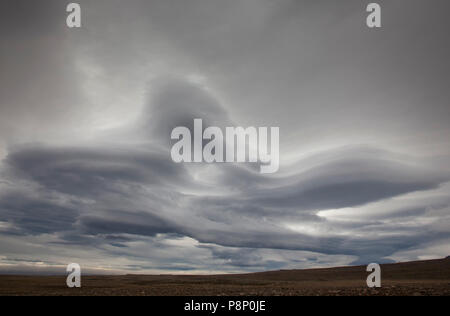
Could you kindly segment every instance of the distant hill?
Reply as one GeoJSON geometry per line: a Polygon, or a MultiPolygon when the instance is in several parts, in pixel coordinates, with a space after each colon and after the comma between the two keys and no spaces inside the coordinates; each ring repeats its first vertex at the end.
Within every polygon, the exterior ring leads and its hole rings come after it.
{"type": "MultiPolygon", "coordinates": [[[[450,256],[444,259],[442,259],[399,263],[381,264],[382,275],[382,279],[389,280],[404,280],[408,279],[421,280],[450,280],[450,256]]],[[[368,274],[366,271],[366,266],[351,266],[347,267],[340,267],[319,269],[297,270],[285,270],[268,272],[264,272],[253,274],[253,278],[260,278],[278,280],[323,280],[365,280],[368,274]]],[[[252,277],[252,274],[247,275],[252,277]]]]}

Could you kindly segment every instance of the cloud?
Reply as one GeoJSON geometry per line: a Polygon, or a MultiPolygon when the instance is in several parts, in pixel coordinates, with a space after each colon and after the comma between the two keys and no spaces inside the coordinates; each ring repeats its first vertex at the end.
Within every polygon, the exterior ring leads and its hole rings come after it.
{"type": "Polygon", "coordinates": [[[135,214],[123,212],[118,212],[117,216],[113,211],[109,211],[108,216],[114,219],[110,219],[102,217],[84,217],[80,219],[81,231],[89,235],[105,235],[110,236],[114,234],[126,234],[144,236],[153,236],[164,233],[170,233],[176,230],[172,227],[165,222],[166,221],[160,219],[155,216],[147,214],[135,214]]]}
{"type": "MultiPolygon", "coordinates": [[[[121,130],[137,136],[128,143],[123,140],[105,139],[95,145],[59,146],[36,144],[11,147],[2,169],[7,183],[11,183],[0,197],[0,220],[15,228],[10,232],[20,236],[55,234],[59,237],[52,244],[100,246],[109,254],[126,251],[142,238],[188,238],[197,242],[194,248],[209,249],[208,260],[226,260],[227,269],[279,269],[290,265],[283,259],[261,259],[264,252],[302,252],[350,258],[359,263],[369,260],[381,260],[401,249],[407,249],[423,242],[446,237],[447,233],[402,226],[401,221],[421,212],[420,199],[407,205],[408,210],[400,212],[393,209],[386,216],[394,214],[389,225],[379,219],[365,219],[367,214],[379,214],[371,209],[380,208],[403,196],[435,191],[450,180],[450,175],[442,172],[419,159],[365,146],[353,146],[323,151],[295,162],[288,172],[266,176],[245,165],[228,164],[206,165],[182,165],[173,163],[167,157],[170,145],[162,143],[168,127],[189,122],[197,115],[203,115],[210,124],[221,124],[227,112],[206,90],[191,83],[166,80],[155,99],[137,122],[121,130]],[[326,210],[353,210],[362,220],[357,223],[343,217],[337,221],[326,210]],[[151,143],[140,138],[145,131],[157,136],[151,143]],[[199,181],[198,174],[207,174],[199,181]]],[[[201,268],[192,262],[187,265],[177,265],[172,268],[187,271],[201,268]]],[[[164,262],[145,267],[162,268],[164,262]]],[[[442,200],[435,205],[448,205],[448,201],[442,200]]]]}
{"type": "Polygon", "coordinates": [[[114,190],[115,186],[124,183],[145,183],[149,184],[162,182],[183,183],[184,170],[182,166],[173,164],[167,157],[165,153],[135,149],[135,147],[123,147],[117,149],[99,146],[94,148],[84,147],[51,148],[44,146],[32,145],[18,151],[10,153],[6,160],[7,165],[12,168],[12,172],[21,173],[49,189],[53,189],[65,193],[76,193],[91,196],[109,190],[114,190]]]}
{"type": "MultiPolygon", "coordinates": [[[[256,198],[262,205],[273,206],[280,208],[287,207],[310,210],[318,210],[360,206],[369,203],[416,191],[430,190],[449,180],[449,174],[444,174],[439,170],[424,166],[407,164],[412,160],[407,163],[395,160],[395,155],[390,159],[389,153],[368,148],[361,147],[339,150],[333,150],[331,160],[330,153],[324,153],[323,157],[317,156],[313,167],[279,182],[293,183],[287,186],[282,184],[278,187],[256,193],[256,198]]],[[[301,160],[298,164],[303,166],[301,160]]]]}
{"type": "Polygon", "coordinates": [[[78,259],[84,266],[156,273],[167,271],[230,272],[337,265],[374,261],[410,259],[435,256],[446,255],[449,229],[449,116],[447,80],[448,32],[448,1],[436,0],[433,7],[414,0],[384,4],[384,28],[375,33],[363,27],[366,13],[360,1],[332,2],[243,0],[238,2],[203,0],[181,1],[81,1],[84,28],[70,31],[64,24],[66,15],[64,2],[49,0],[38,4],[20,0],[6,1],[0,13],[0,61],[3,70],[0,74],[0,268],[22,271],[41,263],[52,271],[78,259]],[[170,131],[176,126],[192,126],[194,118],[202,118],[206,126],[280,126],[281,135],[281,170],[276,175],[261,175],[255,165],[243,164],[190,165],[174,164],[170,158],[170,131]]]}

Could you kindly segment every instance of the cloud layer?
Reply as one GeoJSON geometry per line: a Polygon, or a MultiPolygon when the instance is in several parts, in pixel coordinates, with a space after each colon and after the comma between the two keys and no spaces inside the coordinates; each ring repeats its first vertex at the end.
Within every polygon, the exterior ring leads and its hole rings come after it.
{"type": "Polygon", "coordinates": [[[196,273],[256,271],[431,258],[448,255],[450,238],[449,93],[443,88],[448,67],[447,21],[442,13],[449,4],[440,0],[431,8],[420,1],[401,1],[386,5],[385,27],[378,33],[369,33],[361,24],[366,14],[358,0],[340,4],[330,1],[309,2],[284,0],[279,2],[247,0],[234,3],[219,1],[133,1],[126,5],[119,1],[82,2],[84,28],[70,32],[64,25],[64,7],[57,1],[47,1],[41,6],[23,1],[5,1],[10,17],[2,19],[1,61],[8,71],[0,73],[0,272],[64,273],[64,265],[74,261],[93,272],[196,273]],[[281,131],[281,168],[278,174],[264,175],[252,164],[174,164],[170,157],[170,133],[175,126],[192,126],[194,118],[202,118],[205,126],[279,126],[281,131]],[[420,14],[426,14],[427,25],[414,23],[420,14]],[[24,7],[37,9],[36,14],[23,17],[24,7]]]}

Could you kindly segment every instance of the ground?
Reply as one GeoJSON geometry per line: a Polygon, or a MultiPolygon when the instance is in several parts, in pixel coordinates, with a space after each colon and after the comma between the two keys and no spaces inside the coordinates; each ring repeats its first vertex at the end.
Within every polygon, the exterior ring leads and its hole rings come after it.
{"type": "Polygon", "coordinates": [[[288,270],[236,275],[192,276],[185,276],[163,275],[158,276],[142,275],[108,276],[82,276],[82,289],[70,289],[66,287],[66,276],[0,276],[0,295],[81,295],[85,296],[100,295],[126,296],[131,295],[168,296],[261,296],[330,295],[334,296],[349,295],[409,295],[415,296],[438,295],[450,295],[450,259],[446,259],[382,265],[382,287],[378,289],[369,289],[366,285],[366,280],[368,273],[365,266],[304,270],[288,270]]]}

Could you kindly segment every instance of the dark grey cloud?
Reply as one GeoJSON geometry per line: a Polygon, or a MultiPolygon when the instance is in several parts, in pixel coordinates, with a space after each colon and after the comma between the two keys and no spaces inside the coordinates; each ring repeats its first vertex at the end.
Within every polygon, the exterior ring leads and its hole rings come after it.
{"type": "Polygon", "coordinates": [[[256,193],[257,198],[262,205],[282,207],[296,207],[300,209],[318,210],[359,206],[372,202],[416,191],[430,190],[449,180],[449,174],[443,174],[438,170],[432,170],[422,169],[417,166],[412,167],[400,162],[385,160],[377,157],[378,152],[370,150],[366,153],[364,148],[359,148],[342,154],[336,153],[336,159],[322,164],[296,176],[299,180],[294,184],[256,193]]]}
{"type": "Polygon", "coordinates": [[[116,192],[117,186],[123,183],[138,184],[156,184],[163,183],[182,184],[186,175],[183,166],[174,164],[168,159],[167,153],[160,153],[124,147],[119,149],[103,148],[99,146],[95,148],[49,148],[44,146],[32,145],[9,155],[6,160],[7,165],[12,168],[12,172],[22,174],[48,188],[64,193],[94,196],[99,193],[107,191],[116,192]]]}
{"type": "Polygon", "coordinates": [[[108,219],[104,217],[82,217],[80,220],[81,230],[83,233],[95,235],[107,235],[109,239],[114,234],[125,234],[145,236],[154,236],[158,234],[169,233],[177,231],[176,227],[171,227],[167,222],[153,215],[127,213],[123,211],[115,212],[109,210],[108,215],[113,219],[108,219]]]}
{"type": "Polygon", "coordinates": [[[0,220],[13,223],[18,230],[13,230],[12,233],[29,234],[34,235],[39,234],[59,232],[71,229],[77,217],[78,213],[75,209],[68,207],[60,206],[53,202],[42,199],[38,199],[34,200],[26,196],[20,195],[11,195],[4,196],[0,204],[2,211],[0,215],[0,220]]]}

